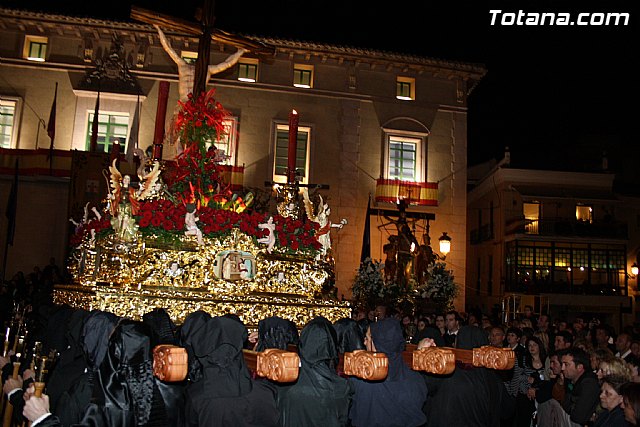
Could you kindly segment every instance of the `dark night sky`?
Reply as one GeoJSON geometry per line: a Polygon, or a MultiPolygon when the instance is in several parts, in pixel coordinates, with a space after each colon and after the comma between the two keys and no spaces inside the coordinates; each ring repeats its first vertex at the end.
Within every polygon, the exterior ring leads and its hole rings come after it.
{"type": "MultiPolygon", "coordinates": [[[[611,167],[626,168],[635,180],[638,176],[636,164],[640,156],[640,146],[635,131],[638,91],[637,69],[634,64],[639,58],[637,17],[630,1],[555,0],[523,1],[490,0],[467,2],[394,1],[384,8],[376,7],[369,1],[305,1],[283,0],[245,2],[234,0],[216,0],[216,26],[222,29],[248,35],[271,36],[417,54],[430,57],[485,64],[489,72],[471,94],[469,109],[469,164],[473,165],[491,158],[501,158],[505,145],[510,147],[514,164],[552,169],[574,164],[576,169],[588,169],[598,165],[603,149],[608,151],[611,167]],[[631,14],[630,26],[564,26],[490,26],[490,9],[532,12],[627,12],[631,14]]],[[[80,6],[41,0],[0,0],[0,4],[10,7],[36,9],[125,20],[129,14],[129,2],[121,0],[110,1],[108,10],[90,11],[86,1],[80,6]]],[[[190,19],[198,1],[141,0],[133,4],[190,19]]]]}

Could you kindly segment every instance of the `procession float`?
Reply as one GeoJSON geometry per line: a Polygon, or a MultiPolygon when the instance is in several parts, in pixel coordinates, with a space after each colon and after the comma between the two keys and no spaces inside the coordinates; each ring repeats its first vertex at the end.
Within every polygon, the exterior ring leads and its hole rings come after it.
{"type": "Polygon", "coordinates": [[[270,316],[279,316],[293,321],[300,327],[315,316],[323,316],[332,321],[351,315],[349,303],[337,300],[332,292],[334,272],[329,231],[345,223],[333,224],[328,220],[329,208],[319,194],[311,194],[295,181],[295,144],[297,129],[297,113],[291,113],[289,139],[294,148],[289,163],[289,182],[280,186],[274,209],[268,209],[255,203],[256,196],[252,191],[234,190],[219,168],[226,155],[214,145],[217,138],[224,133],[223,121],[228,114],[210,90],[180,102],[172,127],[180,151],[174,161],[163,161],[159,155],[147,156],[139,149],[140,165],[133,177],[118,170],[119,156],[112,154],[112,162],[104,174],[110,190],[100,206],[85,206],[83,218],[71,218],[76,227],[70,241],[69,269],[74,283],[55,286],[54,301],[78,307],[106,310],[121,316],[137,318],[157,307],[165,308],[175,322],[180,323],[193,311],[203,310],[213,315],[237,314],[248,327],[255,327],[260,319],[270,316]]]}

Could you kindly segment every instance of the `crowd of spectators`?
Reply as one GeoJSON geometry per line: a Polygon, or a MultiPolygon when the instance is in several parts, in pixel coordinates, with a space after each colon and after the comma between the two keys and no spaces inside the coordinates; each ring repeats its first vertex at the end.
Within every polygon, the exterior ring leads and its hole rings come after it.
{"type": "Polygon", "coordinates": [[[298,331],[292,322],[275,317],[263,319],[251,335],[236,315],[213,317],[202,311],[193,312],[182,325],[175,325],[164,309],[155,309],[139,321],[121,318],[105,311],[87,311],[51,303],[52,285],[65,279],[52,258],[50,264],[27,275],[18,274],[2,287],[3,322],[15,322],[16,308],[31,307],[25,318],[30,344],[36,340],[43,342],[43,352],[60,348],[43,397],[34,397],[33,375],[28,363],[23,364],[18,380],[11,378],[12,353],[1,358],[5,399],[13,403],[16,426],[28,419],[33,427],[84,426],[355,426],[491,426],[495,427],[570,426],[611,427],[637,425],[640,414],[640,328],[630,325],[618,331],[594,318],[588,322],[578,315],[570,321],[534,314],[530,306],[520,315],[504,321],[481,313],[430,313],[418,317],[391,310],[385,304],[334,323],[318,316],[298,331]],[[404,362],[401,355],[407,343],[471,349],[487,345],[514,350],[514,368],[502,371],[458,365],[453,374],[445,376],[414,372],[404,362]],[[286,348],[290,345],[297,346],[301,362],[298,381],[281,385],[258,377],[245,366],[242,349],[286,348]],[[347,376],[336,368],[340,353],[361,349],[386,353],[390,369],[385,381],[371,382],[347,376]],[[189,377],[181,383],[165,383],[154,377],[151,368],[151,349],[162,342],[186,347],[189,355],[189,377]]]}

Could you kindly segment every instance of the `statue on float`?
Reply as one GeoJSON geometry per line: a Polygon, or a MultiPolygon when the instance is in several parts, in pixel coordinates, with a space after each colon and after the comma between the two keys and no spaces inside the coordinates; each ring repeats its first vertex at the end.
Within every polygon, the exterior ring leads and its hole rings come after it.
{"type": "Polygon", "coordinates": [[[308,195],[308,191],[304,188],[303,194],[305,210],[308,218],[312,221],[318,223],[320,227],[316,234],[317,240],[321,243],[322,247],[319,255],[322,256],[326,255],[331,249],[331,243],[330,232],[332,228],[342,229],[347,224],[347,220],[343,218],[340,223],[334,224],[329,220],[329,215],[332,214],[328,204],[324,202],[322,196],[318,196],[320,201],[317,214],[314,214],[314,206],[308,195]]]}

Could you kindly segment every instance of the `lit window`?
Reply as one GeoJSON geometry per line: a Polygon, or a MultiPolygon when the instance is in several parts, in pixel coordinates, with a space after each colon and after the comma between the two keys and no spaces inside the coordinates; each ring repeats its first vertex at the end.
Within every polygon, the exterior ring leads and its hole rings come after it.
{"type": "Polygon", "coordinates": [[[238,64],[238,80],[248,82],[256,82],[258,78],[258,59],[245,58],[247,59],[241,59],[238,64]]]}
{"type": "MultiPolygon", "coordinates": [[[[287,179],[288,154],[289,140],[289,126],[286,124],[276,126],[273,182],[286,183],[287,179]]],[[[299,127],[297,135],[296,166],[300,183],[304,184],[308,183],[309,155],[309,150],[311,129],[308,127],[299,127]]]]}
{"type": "Polygon", "coordinates": [[[26,35],[25,40],[23,52],[23,58],[34,61],[43,62],[45,61],[48,41],[47,37],[26,35]]]}
{"type": "Polygon", "coordinates": [[[20,98],[2,96],[0,98],[0,148],[13,148],[17,146],[17,125],[19,122],[20,102],[20,98]]]}
{"type": "Polygon", "coordinates": [[[576,208],[576,220],[579,221],[588,223],[592,223],[592,216],[593,208],[592,206],[584,205],[577,205],[576,208]]]}
{"type": "MultiPolygon", "coordinates": [[[[129,113],[112,113],[100,112],[98,119],[98,127],[97,152],[110,152],[114,141],[119,141],[122,152],[126,152],[126,147],[129,124],[129,113]]],[[[94,112],[92,111],[88,113],[88,120],[86,144],[86,150],[90,150],[90,144],[94,112]]]]}
{"type": "Polygon", "coordinates": [[[536,203],[523,203],[523,213],[525,220],[525,234],[539,234],[540,203],[534,202],[536,203]]]}
{"type": "Polygon", "coordinates": [[[225,165],[235,165],[235,151],[237,136],[237,117],[229,117],[222,122],[225,130],[225,134],[218,137],[215,143],[216,148],[223,151],[226,156],[230,157],[221,163],[225,165]]]}
{"type": "Polygon", "coordinates": [[[407,136],[395,134],[387,134],[386,139],[386,161],[385,163],[386,169],[384,174],[387,179],[396,179],[405,181],[418,182],[422,181],[423,176],[422,171],[422,149],[424,138],[422,137],[407,136]]]}
{"type": "Polygon", "coordinates": [[[181,58],[188,64],[195,64],[197,60],[198,54],[197,52],[191,51],[183,51],[185,50],[181,51],[181,58]]]}
{"type": "Polygon", "coordinates": [[[312,65],[295,64],[294,67],[293,85],[296,87],[305,88],[313,88],[313,73],[314,69],[312,65]]]}
{"type": "Polygon", "coordinates": [[[397,77],[396,92],[396,98],[402,100],[415,100],[415,79],[408,77],[397,77]]]}

